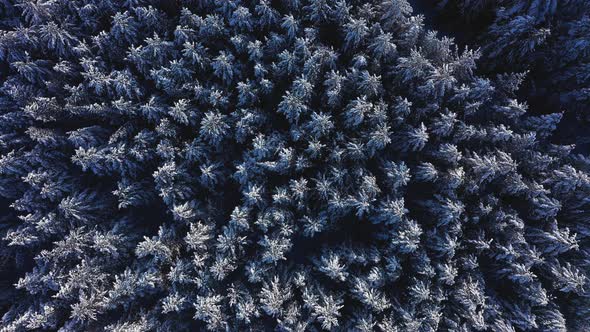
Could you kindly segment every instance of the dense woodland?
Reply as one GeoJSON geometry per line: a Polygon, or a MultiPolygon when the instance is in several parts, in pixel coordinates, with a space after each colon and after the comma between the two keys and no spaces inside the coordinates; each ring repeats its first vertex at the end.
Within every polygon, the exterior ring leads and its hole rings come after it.
{"type": "Polygon", "coordinates": [[[588,331],[590,327],[590,160],[584,147],[590,126],[590,9],[586,0],[442,1],[424,17],[406,0],[176,0],[0,0],[0,315],[0,331],[381,331],[386,332],[425,331],[588,331]]]}

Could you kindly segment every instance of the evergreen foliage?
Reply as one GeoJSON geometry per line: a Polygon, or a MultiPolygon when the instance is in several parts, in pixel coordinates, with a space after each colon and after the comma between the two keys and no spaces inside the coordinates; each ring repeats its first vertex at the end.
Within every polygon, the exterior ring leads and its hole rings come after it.
{"type": "Polygon", "coordinates": [[[558,111],[569,112],[568,128],[576,134],[562,134],[570,141],[584,146],[586,151],[589,140],[588,131],[590,127],[590,60],[590,2],[582,0],[441,0],[438,4],[446,13],[460,18],[454,20],[457,24],[456,29],[476,32],[467,37],[465,41],[474,47],[480,47],[484,57],[481,63],[482,68],[491,73],[504,72],[517,72],[526,73],[526,96],[540,106],[558,111]]]}
{"type": "Polygon", "coordinates": [[[168,1],[132,0],[7,0],[0,2],[0,72],[0,194],[10,208],[0,225],[3,282],[0,286],[1,331],[321,331],[582,331],[590,329],[590,159],[572,152],[573,146],[553,144],[550,138],[562,114],[535,116],[515,96],[523,76],[514,73],[487,79],[473,73],[480,52],[460,49],[450,40],[425,29],[423,16],[414,16],[407,0],[255,0],[190,0],[168,1]]]}

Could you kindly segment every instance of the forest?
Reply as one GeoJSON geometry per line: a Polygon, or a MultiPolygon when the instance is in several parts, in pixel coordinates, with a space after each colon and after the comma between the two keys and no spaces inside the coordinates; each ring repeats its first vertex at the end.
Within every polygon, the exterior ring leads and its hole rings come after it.
{"type": "Polygon", "coordinates": [[[0,331],[107,331],[111,332],[242,331],[469,332],[590,331],[590,1],[579,0],[0,0],[0,331]]]}

